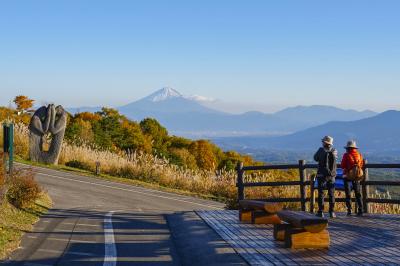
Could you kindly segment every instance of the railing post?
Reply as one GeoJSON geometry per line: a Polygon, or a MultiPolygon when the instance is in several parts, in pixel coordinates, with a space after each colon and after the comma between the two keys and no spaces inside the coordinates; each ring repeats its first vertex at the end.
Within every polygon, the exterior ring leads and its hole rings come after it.
{"type": "Polygon", "coordinates": [[[3,123],[3,148],[5,156],[4,157],[4,165],[7,172],[10,176],[13,174],[13,170],[14,150],[14,125],[11,123],[3,123]]]}
{"type": "Polygon", "coordinates": [[[100,161],[96,161],[95,164],[96,168],[95,166],[95,175],[100,175],[101,171],[100,173],[100,165],[101,167],[100,161]]]}
{"type": "Polygon", "coordinates": [[[370,212],[369,211],[368,201],[369,191],[369,186],[366,185],[366,181],[370,180],[369,179],[369,174],[368,169],[366,166],[368,162],[366,161],[368,160],[364,160],[364,166],[365,164],[364,171],[364,179],[361,183],[362,187],[363,208],[363,212],[366,213],[370,212]]]}
{"type": "Polygon", "coordinates": [[[305,160],[299,160],[299,167],[300,185],[300,189],[301,205],[301,209],[302,211],[306,211],[306,188],[305,184],[306,180],[305,181],[306,173],[305,164],[305,160]]]}
{"type": "Polygon", "coordinates": [[[243,162],[239,162],[237,165],[237,179],[238,195],[238,199],[239,201],[244,199],[244,194],[243,177],[244,173],[243,168],[243,162]]]}

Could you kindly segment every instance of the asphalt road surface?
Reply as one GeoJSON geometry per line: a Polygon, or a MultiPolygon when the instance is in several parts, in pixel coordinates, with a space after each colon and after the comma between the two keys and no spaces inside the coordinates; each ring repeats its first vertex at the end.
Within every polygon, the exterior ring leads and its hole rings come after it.
{"type": "Polygon", "coordinates": [[[12,254],[11,258],[3,263],[9,265],[41,266],[54,265],[102,265],[106,266],[121,265],[247,265],[240,256],[196,215],[195,210],[205,210],[222,209],[224,205],[216,202],[107,181],[75,174],[42,168],[34,168],[37,179],[44,189],[48,191],[54,203],[53,207],[35,226],[33,232],[25,233],[20,248],[12,254]]]}

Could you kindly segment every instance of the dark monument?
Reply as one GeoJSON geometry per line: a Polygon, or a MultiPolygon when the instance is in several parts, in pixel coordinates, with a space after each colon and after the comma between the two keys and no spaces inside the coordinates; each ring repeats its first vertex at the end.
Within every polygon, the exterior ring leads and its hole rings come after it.
{"type": "Polygon", "coordinates": [[[61,149],[65,131],[67,119],[67,114],[61,105],[57,106],[50,104],[51,105],[41,107],[36,111],[31,119],[29,127],[30,133],[30,159],[35,162],[50,164],[57,164],[61,149]],[[51,138],[50,145],[48,151],[44,151],[43,148],[44,138],[50,134],[51,138]]]}

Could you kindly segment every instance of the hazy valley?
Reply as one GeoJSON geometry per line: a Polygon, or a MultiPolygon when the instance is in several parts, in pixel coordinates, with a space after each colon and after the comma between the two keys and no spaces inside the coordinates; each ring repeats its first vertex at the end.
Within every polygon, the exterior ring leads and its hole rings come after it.
{"type": "MultiPolygon", "coordinates": [[[[302,158],[310,160],[314,151],[319,147],[321,137],[327,135],[333,136],[339,151],[343,151],[342,146],[350,139],[357,140],[363,151],[370,160],[383,162],[400,160],[400,142],[397,137],[400,132],[400,127],[395,126],[400,116],[400,111],[389,111],[378,113],[369,110],[361,111],[340,109],[336,107],[319,105],[290,107],[277,112],[268,114],[256,111],[249,111],[242,114],[233,114],[213,109],[204,104],[205,97],[198,97],[185,96],[171,88],[163,88],[144,98],[117,108],[119,112],[127,117],[138,121],[148,117],[155,118],[168,129],[171,134],[195,139],[210,139],[225,150],[234,150],[254,156],[257,160],[268,162],[292,162],[302,158]]],[[[99,107],[68,108],[71,113],[86,111],[94,112],[102,109],[99,107]]]]}

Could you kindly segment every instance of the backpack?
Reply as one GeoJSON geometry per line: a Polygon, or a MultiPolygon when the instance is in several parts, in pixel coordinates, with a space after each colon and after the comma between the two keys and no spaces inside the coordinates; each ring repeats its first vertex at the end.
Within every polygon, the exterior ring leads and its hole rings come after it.
{"type": "Polygon", "coordinates": [[[330,152],[326,152],[326,156],[322,166],[320,169],[320,174],[324,177],[329,178],[327,179],[332,179],[337,176],[336,175],[337,167],[336,163],[335,156],[332,151],[328,151],[330,152]]]}
{"type": "Polygon", "coordinates": [[[360,165],[360,162],[358,161],[354,162],[357,163],[348,171],[347,175],[347,179],[351,181],[360,181],[364,179],[364,172],[360,165]]]}

